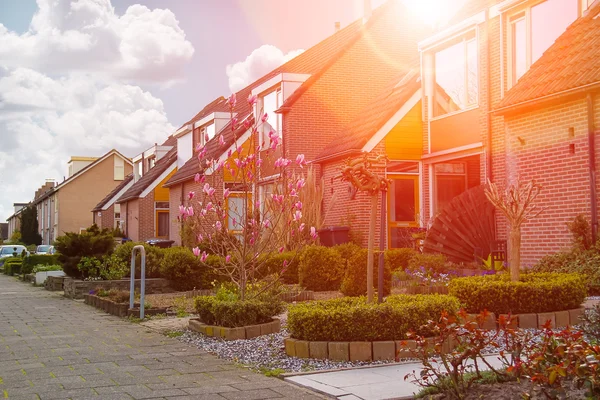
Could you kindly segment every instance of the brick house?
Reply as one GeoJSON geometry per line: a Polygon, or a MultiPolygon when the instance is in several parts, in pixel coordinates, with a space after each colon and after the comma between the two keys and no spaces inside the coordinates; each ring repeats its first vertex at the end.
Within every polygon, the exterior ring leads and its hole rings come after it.
{"type": "MultiPolygon", "coordinates": [[[[369,104],[389,83],[391,78],[402,72],[406,74],[406,67],[418,54],[416,44],[426,33],[410,17],[400,2],[391,1],[374,11],[366,10],[365,18],[355,22],[314,46],[237,93],[238,101],[234,113],[239,122],[264,114],[269,115],[265,130],[261,129],[254,142],[267,147],[271,144],[267,133],[272,129],[279,133],[282,143],[279,149],[286,158],[295,159],[301,152],[309,162],[315,159],[337,136],[341,128],[347,125],[365,105],[369,104]],[[256,106],[251,110],[245,99],[250,95],[256,95],[258,99],[256,106]]],[[[209,183],[222,192],[227,176],[213,176],[212,171],[201,171],[197,160],[190,155],[190,160],[165,184],[171,191],[171,212],[175,214],[189,192],[202,190],[193,180],[195,174],[201,172],[211,179],[209,183]]],[[[193,148],[205,135],[201,133],[219,116],[211,110],[207,110],[183,127],[179,135],[188,135],[193,148]]],[[[214,139],[206,143],[208,159],[223,159],[233,142],[230,126],[224,124],[222,129],[215,132],[214,139]],[[226,145],[219,149],[214,143],[222,133],[226,145]]],[[[277,185],[278,175],[274,170],[272,174],[263,172],[260,185],[255,191],[262,201],[277,185]]],[[[174,219],[171,239],[179,241],[180,225],[174,219]]],[[[240,131],[235,136],[239,142],[251,137],[249,133],[240,131]]],[[[317,175],[321,175],[320,167],[315,164],[317,175]]]]}
{"type": "MultiPolygon", "coordinates": [[[[414,105],[412,125],[397,132],[399,139],[392,145],[393,130],[375,146],[383,126],[392,126],[399,120],[388,117],[407,108],[402,101],[394,103],[394,90],[387,90],[388,101],[381,105],[376,101],[366,106],[357,119],[342,129],[337,138],[317,159],[324,171],[326,195],[337,193],[334,200],[326,198],[326,225],[351,225],[366,242],[369,202],[364,196],[344,193],[349,190],[342,184],[331,179],[339,170],[341,158],[362,152],[385,153],[391,160],[385,175],[393,181],[387,200],[388,211],[387,230],[389,248],[398,246],[394,230],[416,225],[427,227],[445,205],[467,189],[484,184],[489,179],[502,185],[509,184],[516,175],[525,180],[536,179],[545,187],[539,201],[546,210],[537,220],[524,225],[523,265],[532,264],[542,256],[569,246],[570,236],[565,223],[582,213],[595,224],[597,220],[597,201],[590,190],[591,168],[595,163],[589,143],[595,143],[593,116],[598,114],[597,100],[593,93],[596,88],[598,66],[593,32],[597,32],[596,3],[573,0],[520,1],[512,0],[470,0],[444,29],[419,42],[420,64],[420,101],[414,105]],[[422,130],[420,146],[414,146],[414,131],[420,123],[422,130]],[[395,171],[399,165],[397,161],[412,162],[412,170],[395,171]],[[414,152],[396,159],[402,148],[414,152]],[[404,220],[394,220],[394,214],[404,215],[404,220]]],[[[497,215],[495,231],[496,239],[506,239],[506,222],[497,215]]],[[[401,75],[390,82],[397,90],[403,84],[401,75]]]]}
{"type": "Polygon", "coordinates": [[[134,241],[144,241],[154,238],[160,238],[167,239],[169,235],[171,214],[169,208],[170,199],[168,190],[163,188],[163,184],[177,171],[177,161],[178,155],[175,137],[171,136],[161,145],[156,144],[133,158],[133,177],[131,186],[125,190],[114,202],[116,210],[121,218],[121,229],[126,237],[134,241]]]}
{"type": "Polygon", "coordinates": [[[108,193],[106,197],[101,200],[92,211],[93,215],[93,223],[97,224],[100,229],[117,229],[122,230],[124,227],[124,221],[121,214],[120,204],[115,202],[134,184],[133,175],[129,173],[121,183],[108,193]]]}
{"type": "Polygon", "coordinates": [[[122,183],[127,175],[132,173],[132,164],[130,160],[114,149],[98,158],[90,157],[72,157],[68,164],[68,177],[62,182],[46,191],[31,203],[38,208],[38,224],[42,237],[42,244],[52,244],[57,237],[67,232],[78,232],[89,227],[95,221],[90,212],[106,194],[122,183]]]}
{"type": "Polygon", "coordinates": [[[14,213],[7,218],[8,230],[7,234],[7,238],[11,237],[15,231],[20,231],[20,214],[24,208],[28,206],[28,203],[13,203],[13,207],[14,213]]]}

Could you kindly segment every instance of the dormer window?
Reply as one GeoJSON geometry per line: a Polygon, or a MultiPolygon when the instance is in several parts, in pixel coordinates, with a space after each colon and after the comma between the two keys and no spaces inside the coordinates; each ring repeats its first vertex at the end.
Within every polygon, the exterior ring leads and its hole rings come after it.
{"type": "MultiPolygon", "coordinates": [[[[514,10],[508,17],[508,58],[509,86],[514,85],[523,74],[528,70],[568,27],[572,23],[576,20],[579,14],[579,0],[547,0],[540,2],[536,2],[514,10]]],[[[582,8],[586,6],[585,1],[582,8]]]]}
{"type": "Polygon", "coordinates": [[[271,131],[276,132],[281,144],[282,136],[282,121],[281,114],[276,113],[275,111],[280,108],[283,103],[283,97],[281,88],[279,87],[266,93],[260,97],[260,104],[262,111],[261,115],[266,114],[268,117],[262,126],[262,136],[260,141],[262,148],[267,148],[271,146],[271,140],[269,135],[271,131]]]}
{"type": "Polygon", "coordinates": [[[477,38],[474,30],[464,36],[451,42],[443,48],[435,51],[434,56],[434,104],[433,111],[435,117],[475,107],[478,102],[478,61],[477,38]]]}
{"type": "Polygon", "coordinates": [[[147,171],[151,170],[155,165],[156,161],[156,158],[154,157],[150,157],[152,158],[147,159],[147,171]]]}
{"type": "Polygon", "coordinates": [[[210,140],[214,138],[216,134],[216,130],[215,123],[213,122],[208,124],[207,124],[195,129],[196,135],[194,139],[194,143],[196,144],[200,143],[204,147],[210,140]]]}

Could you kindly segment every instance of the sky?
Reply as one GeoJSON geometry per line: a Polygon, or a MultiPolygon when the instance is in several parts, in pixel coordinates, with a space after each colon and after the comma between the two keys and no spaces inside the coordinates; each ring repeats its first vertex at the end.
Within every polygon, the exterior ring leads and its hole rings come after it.
{"type": "MultiPolygon", "coordinates": [[[[129,158],[154,144],[162,142],[180,126],[216,97],[225,96],[245,86],[333,33],[336,21],[343,27],[363,16],[363,0],[36,0],[0,0],[0,222],[13,213],[12,203],[31,201],[35,191],[49,178],[61,183],[67,172],[67,163],[71,156],[101,156],[114,147],[129,158]]],[[[372,0],[373,8],[385,0],[372,0]]]]}

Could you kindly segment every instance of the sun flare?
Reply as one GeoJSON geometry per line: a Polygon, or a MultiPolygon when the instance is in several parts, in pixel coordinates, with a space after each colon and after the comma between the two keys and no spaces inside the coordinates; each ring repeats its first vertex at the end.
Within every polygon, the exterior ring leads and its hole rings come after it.
{"type": "Polygon", "coordinates": [[[456,12],[464,4],[464,0],[403,0],[404,3],[410,11],[412,13],[425,24],[438,27],[445,24],[456,12]]]}

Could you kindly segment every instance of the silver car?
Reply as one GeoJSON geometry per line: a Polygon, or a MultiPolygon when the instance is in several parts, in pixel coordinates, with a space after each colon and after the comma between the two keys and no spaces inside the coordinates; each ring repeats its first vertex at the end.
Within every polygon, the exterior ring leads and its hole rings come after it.
{"type": "Polygon", "coordinates": [[[27,257],[30,254],[25,246],[19,245],[4,245],[0,247],[0,266],[3,266],[5,258],[16,256],[21,256],[24,252],[27,257]]]}
{"type": "Polygon", "coordinates": [[[35,252],[36,255],[51,255],[55,253],[55,251],[54,246],[48,245],[38,245],[35,252]]]}

